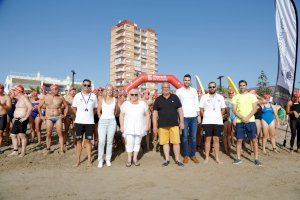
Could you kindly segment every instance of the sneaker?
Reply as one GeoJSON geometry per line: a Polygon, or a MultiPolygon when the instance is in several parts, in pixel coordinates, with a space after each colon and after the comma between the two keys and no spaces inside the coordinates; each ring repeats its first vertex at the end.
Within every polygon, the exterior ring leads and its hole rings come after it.
{"type": "Polygon", "coordinates": [[[261,161],[257,160],[255,160],[254,163],[256,166],[262,166],[262,165],[261,161]]]}
{"type": "Polygon", "coordinates": [[[103,166],[103,161],[99,161],[98,166],[98,168],[102,168],[103,166]]]}
{"type": "Polygon", "coordinates": [[[170,161],[165,160],[162,165],[166,167],[167,166],[170,164],[170,161]]]}
{"type": "Polygon", "coordinates": [[[175,165],[176,164],[181,167],[184,167],[184,164],[183,163],[179,161],[175,161],[175,165]]]}
{"type": "Polygon", "coordinates": [[[185,156],[183,160],[183,163],[187,164],[189,161],[189,157],[187,156],[185,156]]]}
{"type": "Polygon", "coordinates": [[[191,159],[194,163],[198,164],[200,162],[198,158],[195,156],[194,155],[191,159]]]}
{"type": "Polygon", "coordinates": [[[235,159],[233,163],[233,164],[237,165],[242,164],[242,160],[238,159],[235,159]]]}
{"type": "Polygon", "coordinates": [[[109,167],[113,166],[112,165],[110,161],[106,160],[106,165],[109,167]]]}

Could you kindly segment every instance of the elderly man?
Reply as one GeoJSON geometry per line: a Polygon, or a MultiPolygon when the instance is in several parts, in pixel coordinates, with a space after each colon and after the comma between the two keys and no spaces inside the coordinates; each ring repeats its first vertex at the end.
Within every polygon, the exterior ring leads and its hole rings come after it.
{"type": "Polygon", "coordinates": [[[46,121],[46,144],[47,148],[45,154],[46,155],[50,154],[51,150],[50,148],[51,146],[51,137],[53,129],[54,125],[55,126],[57,134],[58,134],[60,147],[60,151],[59,153],[63,154],[65,153],[64,146],[64,142],[62,130],[62,119],[65,118],[68,112],[68,107],[67,103],[63,97],[58,93],[58,86],[56,85],[51,85],[50,90],[51,90],[49,94],[46,94],[45,98],[40,101],[39,108],[38,106],[40,116],[45,119],[46,121]],[[42,112],[43,105],[45,105],[46,109],[46,115],[47,116],[43,117],[42,112]],[[61,112],[61,110],[64,110],[64,113],[61,112]]]}
{"type": "Polygon", "coordinates": [[[19,154],[18,151],[18,142],[17,137],[18,135],[21,139],[22,145],[21,153],[19,157],[24,157],[25,155],[26,147],[27,143],[26,134],[27,126],[29,121],[29,117],[33,108],[32,105],[27,96],[24,95],[24,87],[21,85],[19,85],[15,87],[14,91],[15,97],[17,100],[16,108],[14,112],[13,127],[12,125],[11,135],[13,146],[13,152],[8,156],[14,156],[19,154]]]}
{"type": "Polygon", "coordinates": [[[184,121],[183,114],[182,105],[177,95],[170,93],[170,83],[162,83],[162,94],[155,100],[153,108],[153,127],[154,139],[156,140],[158,133],[159,135],[160,145],[163,145],[163,148],[165,156],[165,160],[162,166],[168,166],[170,162],[170,150],[169,143],[173,144],[173,149],[175,156],[175,162],[178,166],[183,167],[183,163],[179,161],[180,151],[180,134],[179,129],[184,130],[184,121]]]}
{"type": "MultiPolygon", "coordinates": [[[[11,107],[11,100],[9,96],[5,96],[4,93],[4,85],[0,83],[0,148],[1,148],[3,137],[4,130],[6,129],[7,121],[7,117],[8,111],[11,107]]],[[[1,149],[0,152],[1,154],[1,149]]]]}

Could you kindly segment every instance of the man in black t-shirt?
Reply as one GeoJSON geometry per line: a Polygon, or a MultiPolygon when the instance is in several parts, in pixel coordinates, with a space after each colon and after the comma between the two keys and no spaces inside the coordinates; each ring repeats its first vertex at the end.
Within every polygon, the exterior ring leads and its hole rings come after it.
{"type": "Polygon", "coordinates": [[[180,149],[180,133],[179,128],[184,130],[183,112],[181,103],[178,97],[174,94],[170,93],[170,83],[162,83],[162,95],[157,98],[154,103],[153,110],[153,128],[154,138],[156,139],[158,133],[160,140],[160,145],[163,145],[164,154],[166,159],[162,165],[167,167],[170,162],[170,156],[169,154],[170,150],[169,143],[173,144],[173,149],[175,156],[175,162],[179,167],[184,165],[179,161],[180,149]]]}

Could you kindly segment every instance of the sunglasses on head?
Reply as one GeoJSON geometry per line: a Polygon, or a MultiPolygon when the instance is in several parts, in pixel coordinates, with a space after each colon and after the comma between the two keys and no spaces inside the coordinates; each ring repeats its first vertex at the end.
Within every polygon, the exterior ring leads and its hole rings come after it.
{"type": "Polygon", "coordinates": [[[84,87],[91,87],[91,85],[89,84],[83,84],[84,87]]]}
{"type": "Polygon", "coordinates": [[[138,96],[138,94],[129,94],[132,96],[138,96]]]}

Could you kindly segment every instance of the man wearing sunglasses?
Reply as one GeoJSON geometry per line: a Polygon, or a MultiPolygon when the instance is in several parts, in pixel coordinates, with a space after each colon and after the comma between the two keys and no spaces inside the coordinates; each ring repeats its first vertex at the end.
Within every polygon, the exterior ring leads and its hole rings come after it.
{"type": "Polygon", "coordinates": [[[218,164],[222,164],[222,163],[219,159],[219,137],[221,137],[223,128],[223,116],[226,107],[224,97],[216,93],[217,88],[215,82],[210,82],[208,85],[208,94],[203,95],[201,98],[199,108],[200,106],[200,111],[203,118],[202,127],[203,125],[203,131],[205,138],[205,159],[204,163],[208,163],[209,159],[211,139],[213,139],[214,151],[215,155],[215,159],[218,164]]]}
{"type": "Polygon", "coordinates": [[[97,99],[96,95],[91,92],[91,81],[85,78],[82,85],[82,91],[76,94],[73,100],[72,106],[73,110],[76,115],[74,127],[75,127],[76,141],[76,166],[80,166],[80,160],[82,149],[82,145],[83,135],[85,135],[85,141],[87,156],[88,156],[87,165],[88,167],[92,166],[91,155],[91,140],[93,139],[94,123],[95,125],[94,118],[94,114],[96,113],[97,105],[97,99]]]}
{"type": "Polygon", "coordinates": [[[197,157],[196,156],[196,144],[197,124],[201,124],[201,119],[200,114],[198,96],[197,91],[196,89],[191,87],[191,76],[188,74],[186,74],[183,79],[184,85],[185,86],[181,88],[176,91],[176,94],[179,98],[182,104],[183,113],[184,117],[184,125],[182,142],[183,150],[183,157],[184,155],[183,163],[188,163],[190,157],[194,163],[199,163],[199,161],[197,157]]]}

